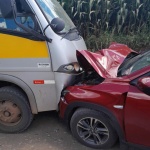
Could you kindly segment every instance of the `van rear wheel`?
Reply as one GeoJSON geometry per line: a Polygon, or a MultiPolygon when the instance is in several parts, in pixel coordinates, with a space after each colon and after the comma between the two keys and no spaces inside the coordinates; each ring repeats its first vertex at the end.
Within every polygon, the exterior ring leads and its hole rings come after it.
{"type": "Polygon", "coordinates": [[[33,118],[33,115],[30,108],[29,104],[27,100],[27,98],[18,88],[10,86],[8,86],[0,88],[0,131],[2,132],[11,133],[15,133],[24,131],[31,123],[33,118]]]}

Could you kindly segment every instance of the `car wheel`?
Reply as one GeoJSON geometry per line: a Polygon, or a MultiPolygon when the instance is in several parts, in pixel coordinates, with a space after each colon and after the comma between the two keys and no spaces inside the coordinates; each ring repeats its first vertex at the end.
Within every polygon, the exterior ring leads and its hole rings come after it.
{"type": "Polygon", "coordinates": [[[27,97],[17,88],[9,86],[5,87],[0,88],[0,130],[1,132],[12,133],[24,131],[31,123],[33,118],[33,115],[30,108],[29,104],[27,100],[27,97]]]}
{"type": "Polygon", "coordinates": [[[75,112],[72,117],[70,123],[71,130],[74,137],[81,143],[92,148],[109,148],[113,146],[117,140],[118,137],[115,131],[110,124],[106,117],[101,113],[97,111],[92,110],[83,108],[81,108],[76,111],[75,112]]]}

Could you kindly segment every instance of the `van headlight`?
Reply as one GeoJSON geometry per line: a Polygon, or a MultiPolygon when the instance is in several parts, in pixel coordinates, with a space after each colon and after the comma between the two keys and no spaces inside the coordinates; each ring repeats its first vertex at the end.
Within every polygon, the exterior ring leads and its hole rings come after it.
{"type": "Polygon", "coordinates": [[[58,70],[56,71],[60,72],[71,73],[78,73],[83,71],[83,70],[77,62],[74,62],[72,63],[60,66],[58,70]]]}

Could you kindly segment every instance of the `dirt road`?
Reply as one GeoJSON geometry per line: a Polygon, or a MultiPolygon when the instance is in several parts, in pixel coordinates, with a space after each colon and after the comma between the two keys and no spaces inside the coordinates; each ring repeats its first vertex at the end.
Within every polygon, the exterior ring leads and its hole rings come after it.
{"type": "MultiPolygon", "coordinates": [[[[35,116],[35,117],[32,124],[29,128],[29,129],[22,133],[18,134],[6,134],[0,133],[0,150],[93,150],[91,149],[86,147],[77,142],[72,136],[71,133],[66,127],[60,120],[56,112],[48,112],[46,113],[41,113],[35,116]]],[[[111,149],[112,150],[119,150],[119,146],[118,145],[111,149]]]]}

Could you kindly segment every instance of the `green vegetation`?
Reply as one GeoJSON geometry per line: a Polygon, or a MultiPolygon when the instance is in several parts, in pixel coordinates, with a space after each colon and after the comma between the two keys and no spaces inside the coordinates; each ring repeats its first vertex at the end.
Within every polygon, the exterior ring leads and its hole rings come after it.
{"type": "Polygon", "coordinates": [[[107,31],[102,31],[98,36],[92,35],[87,36],[86,39],[86,44],[89,50],[90,49],[91,51],[95,51],[99,49],[106,48],[110,45],[110,43],[114,42],[123,43],[127,45],[134,50],[139,51],[146,50],[150,49],[150,31],[147,32],[147,30],[143,30],[140,32],[132,32],[129,34],[122,34],[124,33],[114,34],[113,32],[107,31]]]}
{"type": "Polygon", "coordinates": [[[61,3],[64,8],[70,16],[76,25],[80,29],[89,49],[94,50],[100,49],[108,46],[112,42],[114,41],[127,44],[129,46],[133,49],[138,50],[146,48],[150,48],[150,21],[150,0],[62,0],[61,3]]]}

